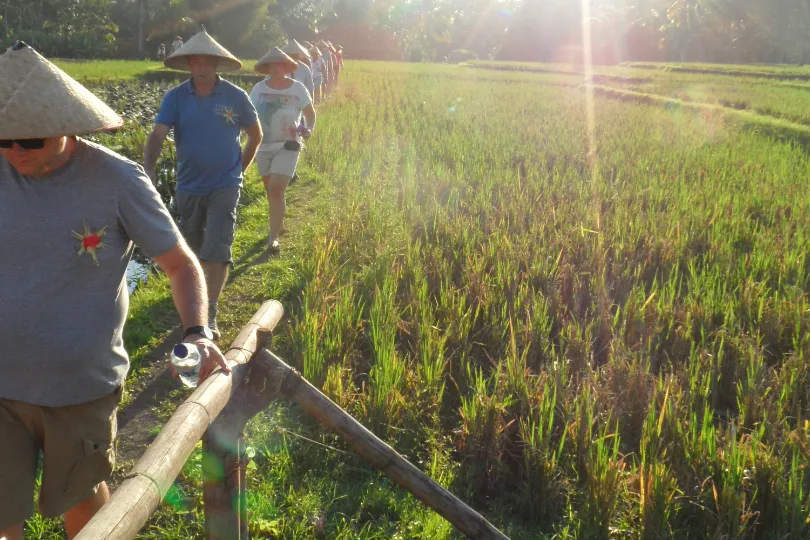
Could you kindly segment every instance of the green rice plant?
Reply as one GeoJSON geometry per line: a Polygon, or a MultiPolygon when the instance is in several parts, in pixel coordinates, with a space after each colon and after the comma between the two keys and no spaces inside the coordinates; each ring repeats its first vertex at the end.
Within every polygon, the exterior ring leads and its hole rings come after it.
{"type": "Polygon", "coordinates": [[[520,439],[523,445],[523,462],[525,482],[522,489],[520,500],[523,514],[533,521],[545,521],[556,516],[561,507],[562,498],[564,494],[559,478],[559,468],[565,445],[566,432],[562,429],[561,420],[557,418],[557,388],[552,379],[544,383],[538,402],[528,416],[520,419],[520,439]]]}
{"type": "Polygon", "coordinates": [[[396,300],[396,280],[390,273],[383,278],[381,286],[377,287],[370,307],[367,334],[373,357],[373,364],[368,376],[369,406],[370,419],[376,427],[384,428],[390,425],[397,425],[406,405],[401,390],[404,382],[405,364],[396,348],[396,330],[400,315],[396,300]]]}
{"type": "Polygon", "coordinates": [[[807,463],[799,448],[794,446],[792,450],[787,482],[784,487],[785,491],[781,498],[782,503],[778,511],[779,516],[776,528],[779,538],[800,538],[806,536],[810,528],[810,491],[807,486],[806,477],[807,463]]]}
{"type": "Polygon", "coordinates": [[[466,378],[470,387],[469,394],[462,396],[460,410],[461,424],[458,434],[458,447],[466,462],[465,473],[468,477],[474,494],[481,496],[491,493],[499,483],[505,471],[502,462],[506,441],[505,437],[508,423],[508,409],[513,403],[512,397],[504,394],[500,374],[497,370],[487,378],[480,367],[472,367],[468,362],[466,378]]]}
{"type": "Polygon", "coordinates": [[[640,537],[646,540],[671,537],[673,533],[671,521],[677,511],[676,498],[679,494],[676,480],[667,461],[668,448],[664,436],[664,427],[668,412],[673,413],[670,401],[670,394],[672,379],[670,379],[663,396],[660,412],[656,411],[656,402],[654,397],[650,402],[643,427],[639,452],[639,489],[640,537]]]}
{"type": "Polygon", "coordinates": [[[584,501],[580,525],[582,533],[585,537],[607,539],[611,537],[611,524],[615,516],[616,507],[623,496],[626,464],[624,459],[619,455],[620,438],[613,422],[608,417],[596,431],[596,438],[590,443],[586,467],[586,475],[584,501]]]}

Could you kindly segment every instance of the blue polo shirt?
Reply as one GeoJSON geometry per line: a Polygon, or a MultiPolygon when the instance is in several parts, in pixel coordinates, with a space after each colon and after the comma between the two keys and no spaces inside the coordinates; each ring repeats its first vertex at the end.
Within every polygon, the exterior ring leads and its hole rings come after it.
{"type": "Polygon", "coordinates": [[[216,190],[242,185],[242,155],[240,143],[240,132],[247,127],[254,125],[258,120],[256,111],[245,91],[229,82],[219,78],[212,93],[204,97],[198,95],[190,79],[168,91],[163,100],[155,123],[174,128],[177,157],[177,191],[200,196],[216,190]]]}

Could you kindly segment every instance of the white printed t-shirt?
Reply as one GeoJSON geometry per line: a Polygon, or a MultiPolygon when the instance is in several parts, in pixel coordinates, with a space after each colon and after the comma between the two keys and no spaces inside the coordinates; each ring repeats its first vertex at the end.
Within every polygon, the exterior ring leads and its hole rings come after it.
{"type": "Polygon", "coordinates": [[[297,81],[291,80],[292,84],[289,88],[282,90],[270,88],[265,81],[256,84],[250,93],[250,98],[257,111],[264,136],[260,148],[266,150],[276,148],[280,142],[291,140],[301,140],[297,130],[302,114],[303,109],[312,103],[312,98],[304,85],[297,81]]]}

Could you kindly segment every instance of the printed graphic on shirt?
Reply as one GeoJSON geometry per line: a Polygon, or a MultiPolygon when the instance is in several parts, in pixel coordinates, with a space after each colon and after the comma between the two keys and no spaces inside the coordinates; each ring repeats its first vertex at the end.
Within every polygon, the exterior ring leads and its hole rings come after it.
{"type": "Polygon", "coordinates": [[[274,94],[260,93],[257,99],[256,107],[261,123],[263,132],[269,136],[272,142],[291,140],[297,140],[297,123],[301,113],[301,99],[298,95],[286,94],[274,94]]]}
{"type": "Polygon", "coordinates": [[[92,258],[97,266],[99,265],[97,254],[97,250],[108,247],[101,239],[106,234],[106,225],[94,232],[88,226],[85,221],[83,232],[79,233],[75,231],[71,231],[73,237],[79,241],[78,248],[78,255],[89,254],[92,258]]]}
{"type": "Polygon", "coordinates": [[[220,105],[216,105],[215,109],[215,113],[223,118],[227,124],[233,125],[237,125],[239,118],[239,114],[235,112],[231,106],[220,105]]]}

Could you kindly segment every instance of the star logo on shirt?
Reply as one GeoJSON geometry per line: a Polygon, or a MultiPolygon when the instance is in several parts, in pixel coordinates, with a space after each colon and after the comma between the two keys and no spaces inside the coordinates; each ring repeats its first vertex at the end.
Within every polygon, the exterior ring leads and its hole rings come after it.
{"type": "Polygon", "coordinates": [[[236,125],[239,118],[239,114],[235,112],[232,107],[228,106],[221,106],[217,108],[216,113],[223,118],[224,118],[225,122],[234,125],[236,125]]]}
{"type": "Polygon", "coordinates": [[[98,266],[97,250],[108,247],[101,241],[106,232],[106,226],[103,227],[95,232],[88,228],[86,221],[84,224],[84,229],[82,233],[71,231],[73,237],[79,241],[78,256],[87,253],[92,257],[96,265],[98,266]]]}

